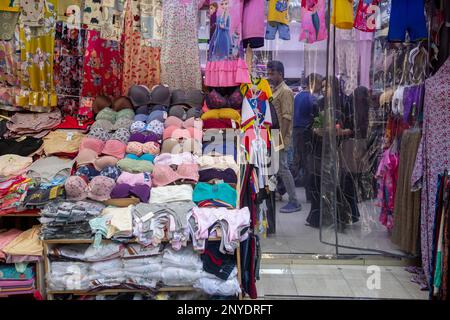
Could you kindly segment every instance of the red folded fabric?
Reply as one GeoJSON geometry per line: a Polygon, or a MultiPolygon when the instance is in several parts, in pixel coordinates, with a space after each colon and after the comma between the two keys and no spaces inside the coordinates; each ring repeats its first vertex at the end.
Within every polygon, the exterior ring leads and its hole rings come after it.
{"type": "Polygon", "coordinates": [[[67,115],[62,121],[56,128],[57,129],[75,129],[86,130],[94,123],[94,119],[89,119],[82,122],[78,121],[77,118],[67,115]]]}

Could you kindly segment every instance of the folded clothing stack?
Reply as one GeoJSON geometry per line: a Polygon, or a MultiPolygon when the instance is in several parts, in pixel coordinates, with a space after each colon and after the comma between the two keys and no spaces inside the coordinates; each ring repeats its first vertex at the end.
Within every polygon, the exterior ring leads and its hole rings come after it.
{"type": "Polygon", "coordinates": [[[216,226],[220,228],[222,235],[220,245],[220,252],[224,254],[228,253],[233,254],[240,242],[246,240],[248,237],[248,232],[250,225],[250,213],[247,207],[232,210],[221,207],[222,208],[204,208],[194,207],[192,210],[192,214],[189,219],[189,226],[191,230],[192,238],[194,249],[201,251],[205,250],[206,241],[209,237],[214,236],[216,226]]]}
{"type": "Polygon", "coordinates": [[[49,287],[53,290],[88,290],[114,288],[156,290],[159,286],[158,279],[147,276],[154,272],[158,272],[162,269],[161,261],[160,248],[155,248],[147,249],[135,244],[125,246],[111,243],[100,248],[96,248],[92,245],[64,246],[54,248],[48,253],[52,261],[50,265],[50,272],[47,276],[49,287]],[[57,261],[59,260],[69,260],[67,261],[57,261]]]}
{"type": "Polygon", "coordinates": [[[210,294],[221,294],[231,296],[239,294],[240,290],[235,266],[230,272],[227,280],[223,280],[211,273],[203,270],[203,263],[198,254],[193,251],[191,246],[178,251],[168,248],[161,251],[161,247],[143,247],[137,244],[120,245],[111,243],[105,245],[101,248],[96,248],[92,245],[61,246],[53,248],[48,252],[51,260],[50,271],[47,277],[50,290],[95,290],[111,288],[122,288],[129,289],[133,288],[150,290],[155,293],[160,286],[193,286],[206,291],[210,294]]]}
{"type": "Polygon", "coordinates": [[[94,247],[100,247],[102,238],[120,240],[127,241],[131,239],[133,234],[132,211],[132,205],[123,208],[115,207],[108,207],[102,210],[101,215],[89,221],[92,231],[95,235],[94,247]]]}
{"type": "Polygon", "coordinates": [[[170,242],[173,248],[179,250],[182,246],[186,246],[189,239],[189,231],[188,221],[192,208],[196,205],[191,201],[178,201],[166,203],[154,203],[150,204],[142,203],[136,205],[133,209],[133,216],[134,220],[133,233],[141,244],[146,245],[157,245],[167,238],[170,242]]]}
{"type": "Polygon", "coordinates": [[[37,138],[41,138],[47,135],[51,130],[59,125],[62,119],[61,114],[59,110],[56,110],[48,113],[16,113],[12,116],[7,124],[8,132],[4,135],[6,139],[7,138],[16,138],[26,136],[31,136],[37,138]]]}
{"type": "Polygon", "coordinates": [[[41,259],[43,251],[43,247],[39,237],[39,226],[33,226],[32,228],[25,231],[15,229],[11,229],[4,232],[0,232],[0,261],[4,261],[7,263],[35,262],[41,259]]]}
{"type": "Polygon", "coordinates": [[[3,265],[0,265],[0,296],[5,295],[32,294],[35,290],[35,271],[33,266],[27,266],[22,269],[17,267],[13,264],[7,264],[3,265]]]}
{"type": "Polygon", "coordinates": [[[41,218],[39,219],[42,225],[40,238],[44,240],[53,239],[90,239],[92,236],[91,228],[89,224],[90,220],[100,215],[101,211],[106,207],[104,205],[98,202],[88,201],[78,201],[74,202],[66,201],[60,201],[56,202],[51,202],[44,207],[41,211],[41,218]]]}
{"type": "Polygon", "coordinates": [[[19,175],[14,177],[0,182],[0,197],[2,200],[0,203],[0,216],[8,213],[20,211],[23,207],[23,202],[27,194],[28,189],[33,186],[33,180],[23,175],[19,175]]]}

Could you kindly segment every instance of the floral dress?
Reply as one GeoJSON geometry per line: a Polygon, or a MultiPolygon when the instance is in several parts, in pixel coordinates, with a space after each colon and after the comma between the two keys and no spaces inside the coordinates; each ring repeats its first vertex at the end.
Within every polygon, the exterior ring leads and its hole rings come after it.
{"type": "Polygon", "coordinates": [[[150,88],[160,83],[160,48],[155,48],[143,45],[142,42],[141,33],[136,28],[134,21],[136,16],[134,15],[132,7],[128,7],[125,16],[125,26],[122,40],[123,44],[123,56],[124,60],[123,69],[122,95],[128,95],[128,90],[133,84],[144,85],[150,88]]]}
{"type": "Polygon", "coordinates": [[[81,89],[82,79],[84,48],[86,33],[86,29],[82,29],[71,27],[65,22],[59,21],[56,25],[54,61],[54,74],[55,88],[58,95],[58,106],[64,114],[75,115],[80,103],[79,98],[81,89]]]}
{"type": "Polygon", "coordinates": [[[436,211],[436,203],[437,183],[438,175],[443,173],[444,169],[450,170],[450,81],[450,57],[444,64],[435,75],[425,81],[425,88],[423,126],[423,133],[416,159],[415,165],[412,177],[412,184],[415,190],[421,189],[421,245],[422,265],[427,278],[431,284],[430,276],[432,271],[431,267],[433,251],[433,231],[435,223],[436,211]]]}
{"type": "Polygon", "coordinates": [[[30,27],[29,24],[33,24],[29,16],[20,26],[20,61],[19,76],[21,88],[20,95],[16,97],[16,102],[18,106],[35,111],[46,111],[57,106],[57,98],[54,86],[53,67],[53,59],[54,47],[56,14],[55,9],[56,0],[44,0],[44,18],[39,20],[39,27],[30,27]]]}
{"type": "Polygon", "coordinates": [[[85,56],[84,55],[82,94],[83,97],[95,97],[98,95],[104,95],[116,97],[121,96],[122,84],[122,72],[123,58],[121,55],[120,42],[102,39],[98,30],[88,30],[87,34],[85,56]]]}
{"type": "Polygon", "coordinates": [[[174,89],[181,89],[186,90],[191,88],[202,89],[202,81],[199,57],[198,32],[198,10],[203,4],[205,0],[165,0],[163,3],[163,35],[161,43],[161,82],[168,85],[174,89]]]}

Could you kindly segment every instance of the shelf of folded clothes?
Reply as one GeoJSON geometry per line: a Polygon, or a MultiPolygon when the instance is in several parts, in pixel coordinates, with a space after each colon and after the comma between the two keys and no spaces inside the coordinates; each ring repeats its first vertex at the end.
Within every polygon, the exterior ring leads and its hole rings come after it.
{"type": "MultiPolygon", "coordinates": [[[[150,291],[143,289],[106,289],[102,290],[50,290],[46,293],[54,295],[60,294],[86,295],[113,295],[121,293],[144,293],[150,291]]],[[[182,286],[178,287],[174,286],[175,287],[162,287],[156,290],[160,292],[179,291],[187,291],[200,290],[189,286],[182,286]]]]}
{"type": "MultiPolygon", "coordinates": [[[[50,239],[48,240],[43,240],[42,242],[46,244],[90,244],[94,243],[95,239],[50,239]]],[[[220,241],[222,237],[211,237],[207,240],[210,241],[220,241]]],[[[111,243],[118,242],[113,240],[108,239],[102,239],[102,243],[111,243]]],[[[129,243],[137,243],[137,240],[134,238],[126,242],[129,243]]],[[[161,241],[163,242],[169,242],[170,240],[166,238],[161,241]]]]}
{"type": "Polygon", "coordinates": [[[240,288],[236,259],[232,255],[220,254],[220,243],[211,241],[203,254],[198,254],[190,246],[175,250],[169,246],[143,247],[138,244],[121,244],[109,242],[97,248],[93,245],[79,244],[53,245],[46,251],[46,270],[47,292],[51,300],[55,294],[89,294],[93,295],[102,294],[112,294],[124,292],[144,292],[156,295],[160,291],[185,291],[200,290],[210,295],[239,296],[240,288]],[[217,265],[219,259],[221,263],[217,265]]]}

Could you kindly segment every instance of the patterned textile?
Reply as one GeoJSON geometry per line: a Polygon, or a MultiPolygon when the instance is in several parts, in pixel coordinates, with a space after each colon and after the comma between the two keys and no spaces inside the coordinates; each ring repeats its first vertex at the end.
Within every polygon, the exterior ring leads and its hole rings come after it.
{"type": "Polygon", "coordinates": [[[197,38],[198,28],[198,6],[205,2],[202,0],[195,0],[182,2],[178,0],[165,0],[163,3],[163,36],[161,52],[161,82],[168,85],[172,88],[187,90],[191,88],[202,89],[202,81],[200,67],[198,42],[197,38]]]}
{"type": "Polygon", "coordinates": [[[433,235],[433,228],[435,224],[435,211],[437,187],[436,182],[439,173],[442,173],[446,169],[450,169],[450,83],[448,80],[450,77],[450,58],[448,58],[444,65],[439,69],[435,75],[425,81],[424,113],[423,126],[423,136],[420,144],[412,177],[412,185],[417,189],[421,188],[421,242],[422,264],[426,277],[430,282],[433,235]]]}
{"type": "MultiPolygon", "coordinates": [[[[17,105],[35,111],[48,111],[48,108],[56,107],[57,103],[57,99],[54,87],[53,66],[54,43],[55,37],[55,21],[56,15],[55,8],[56,0],[46,0],[44,8],[44,17],[39,19],[38,27],[31,27],[25,23],[20,29],[20,77],[21,93],[16,99],[17,105]]],[[[26,18],[31,25],[35,25],[32,19],[36,18],[34,13],[26,18]]]]}
{"type": "Polygon", "coordinates": [[[82,96],[94,97],[98,95],[104,95],[116,97],[121,95],[122,81],[122,66],[123,64],[120,47],[120,43],[115,41],[100,39],[100,31],[92,30],[87,30],[86,48],[83,69],[84,74],[83,79],[82,92],[82,96]]]}
{"type": "MultiPolygon", "coordinates": [[[[122,39],[123,47],[123,60],[124,58],[123,72],[122,95],[128,95],[128,89],[134,84],[144,85],[151,89],[155,85],[160,83],[160,48],[153,48],[141,45],[141,35],[139,31],[135,31],[134,20],[134,14],[130,7],[126,9],[124,32],[122,39]]],[[[132,6],[135,1],[132,1],[132,6]]]]}
{"type": "Polygon", "coordinates": [[[64,22],[58,22],[56,26],[54,60],[54,77],[56,94],[64,96],[58,96],[58,106],[65,115],[75,115],[79,106],[79,97],[82,83],[84,47],[86,33],[86,29],[70,28],[68,24],[64,22]],[[72,97],[64,97],[66,95],[72,97]]]}

